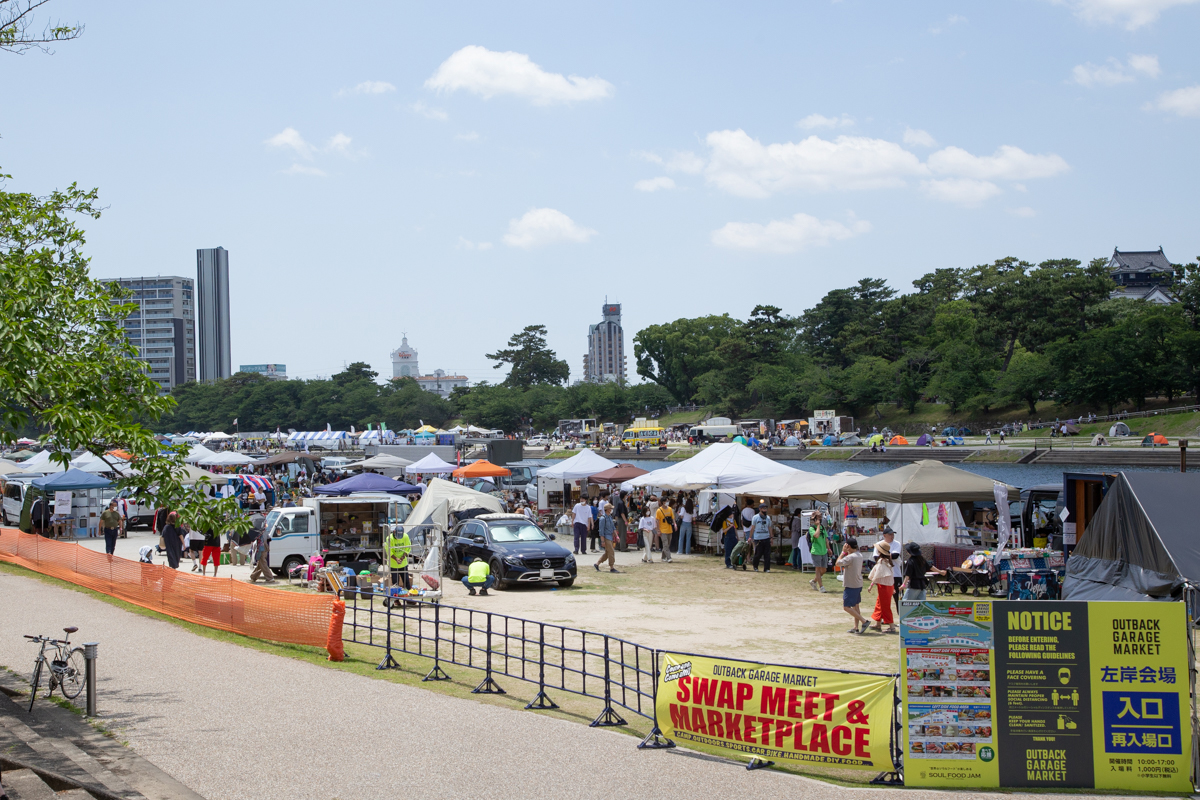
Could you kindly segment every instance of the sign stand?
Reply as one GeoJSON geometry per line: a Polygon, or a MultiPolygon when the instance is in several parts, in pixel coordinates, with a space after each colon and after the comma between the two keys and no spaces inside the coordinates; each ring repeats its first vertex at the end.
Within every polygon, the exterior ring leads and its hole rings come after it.
{"type": "Polygon", "coordinates": [[[775,761],[763,760],[756,756],[755,756],[747,763],[746,768],[748,771],[770,767],[775,765],[775,761]]]}

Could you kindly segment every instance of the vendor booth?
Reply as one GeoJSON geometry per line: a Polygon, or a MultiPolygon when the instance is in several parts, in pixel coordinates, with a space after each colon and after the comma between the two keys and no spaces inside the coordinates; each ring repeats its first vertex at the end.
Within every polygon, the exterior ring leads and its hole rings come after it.
{"type": "Polygon", "coordinates": [[[456,469],[455,465],[448,463],[434,453],[430,453],[404,468],[407,475],[441,474],[450,474],[456,469]]]}
{"type": "Polygon", "coordinates": [[[334,496],[345,496],[356,493],[373,492],[382,492],[392,494],[412,494],[420,492],[420,488],[385,476],[372,473],[361,473],[361,474],[330,484],[317,487],[313,490],[314,494],[334,496]]]}
{"type": "Polygon", "coordinates": [[[21,515],[21,529],[26,532],[32,531],[31,509],[36,500],[54,504],[50,523],[55,534],[81,538],[99,535],[99,517],[108,499],[113,496],[112,482],[99,476],[74,469],[31,481],[32,489],[26,493],[21,515]]]}
{"type": "Polygon", "coordinates": [[[539,470],[537,477],[538,493],[538,509],[540,513],[549,513],[552,509],[560,507],[565,509],[572,504],[572,487],[577,487],[581,493],[583,482],[588,481],[595,475],[608,472],[618,467],[617,463],[601,456],[589,449],[584,449],[577,454],[552,466],[539,470]]]}

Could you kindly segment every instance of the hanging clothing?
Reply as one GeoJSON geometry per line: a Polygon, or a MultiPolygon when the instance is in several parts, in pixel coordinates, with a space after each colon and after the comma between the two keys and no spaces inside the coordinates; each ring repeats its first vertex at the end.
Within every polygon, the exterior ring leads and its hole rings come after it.
{"type": "Polygon", "coordinates": [[[945,504],[939,504],[937,515],[937,523],[939,529],[949,529],[949,516],[945,504]]]}

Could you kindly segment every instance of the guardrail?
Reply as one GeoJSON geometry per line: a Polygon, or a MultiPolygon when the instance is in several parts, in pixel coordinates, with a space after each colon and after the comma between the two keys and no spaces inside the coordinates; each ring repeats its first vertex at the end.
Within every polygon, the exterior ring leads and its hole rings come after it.
{"type": "MultiPolygon", "coordinates": [[[[1124,412],[1111,415],[1080,417],[1076,419],[1077,424],[1090,424],[1100,422],[1114,422],[1137,418],[1144,418],[1168,414],[1200,411],[1200,405],[1189,405],[1164,409],[1124,412]]],[[[1056,425],[1061,425],[1066,421],[1050,422],[1027,423],[1030,429],[1039,429],[1056,425]]]]}

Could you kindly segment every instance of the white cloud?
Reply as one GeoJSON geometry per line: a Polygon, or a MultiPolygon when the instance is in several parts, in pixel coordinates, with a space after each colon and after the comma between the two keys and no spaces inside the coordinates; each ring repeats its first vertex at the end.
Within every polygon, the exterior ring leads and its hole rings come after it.
{"type": "Polygon", "coordinates": [[[281,170],[282,174],[292,174],[323,177],[327,175],[324,171],[315,167],[298,163],[293,163],[287,170],[281,170]]]}
{"type": "Polygon", "coordinates": [[[490,250],[494,245],[490,242],[472,242],[460,236],[456,248],[474,251],[483,251],[490,250]]]}
{"type": "Polygon", "coordinates": [[[698,174],[703,171],[706,163],[704,159],[689,151],[677,152],[666,158],[651,152],[639,151],[633,154],[643,160],[663,166],[668,171],[690,174],[698,174]]]}
{"type": "Polygon", "coordinates": [[[409,106],[412,112],[429,119],[446,122],[449,118],[448,114],[442,109],[428,107],[423,102],[418,101],[409,106]]]}
{"type": "Polygon", "coordinates": [[[1068,170],[1070,166],[1059,156],[1054,154],[1042,155],[1030,154],[1012,145],[1003,145],[992,156],[976,156],[960,148],[951,146],[931,154],[926,162],[933,173],[941,175],[949,175],[982,180],[1021,180],[1052,177],[1068,170]]]}
{"type": "Polygon", "coordinates": [[[838,221],[822,220],[807,214],[798,213],[789,219],[773,220],[766,224],[731,222],[711,233],[711,240],[716,246],[777,254],[793,253],[811,246],[825,246],[836,240],[843,240],[871,231],[871,223],[861,220],[852,220],[849,226],[838,221]]]}
{"type": "Polygon", "coordinates": [[[660,176],[650,179],[646,179],[638,181],[634,184],[634,188],[640,191],[647,192],[654,192],[660,190],[667,190],[676,188],[674,180],[666,176],[660,176]]]}
{"type": "Polygon", "coordinates": [[[1087,63],[1075,66],[1072,71],[1072,81],[1085,87],[1098,86],[1110,86],[1134,82],[1139,75],[1155,78],[1162,72],[1156,55],[1137,55],[1131,54],[1126,65],[1114,58],[1109,58],[1107,64],[1098,66],[1091,63],[1087,63]]]}
{"type": "Polygon", "coordinates": [[[1011,215],[1023,218],[1032,218],[1036,216],[1036,212],[1033,208],[1026,206],[1014,208],[1008,210],[1011,215]]]}
{"type": "Polygon", "coordinates": [[[905,177],[925,173],[925,167],[916,156],[894,143],[878,139],[841,135],[831,142],[812,135],[800,142],[763,145],[740,129],[712,132],[705,138],[712,152],[705,173],[708,182],[735,195],[747,197],[765,197],[775,192],[793,189],[825,190],[830,189],[864,189],[903,186],[905,177]]]}
{"type": "Polygon", "coordinates": [[[511,220],[509,226],[509,232],[503,236],[504,243],[510,246],[528,248],[563,242],[586,243],[597,231],[579,226],[565,214],[554,209],[546,208],[537,208],[529,211],[520,218],[511,220]]]}
{"type": "Polygon", "coordinates": [[[931,197],[940,201],[953,203],[968,207],[974,207],[1003,192],[1000,188],[990,181],[967,178],[949,178],[923,181],[920,187],[931,197]]]}
{"type": "Polygon", "coordinates": [[[459,141],[477,141],[480,137],[478,133],[473,131],[471,132],[456,134],[454,138],[459,141]]]}
{"type": "Polygon", "coordinates": [[[425,84],[428,89],[450,92],[462,89],[488,99],[496,95],[509,94],[524,98],[539,106],[555,103],[601,99],[611,96],[615,90],[612,84],[598,77],[587,78],[547,72],[533,62],[528,55],[515,52],[499,52],[472,45],[460,49],[443,62],[425,84]]]}
{"type": "Polygon", "coordinates": [[[382,81],[365,81],[349,89],[342,89],[337,93],[343,96],[351,94],[381,94],[396,91],[396,87],[388,82],[382,81]]]}
{"type": "Polygon", "coordinates": [[[923,130],[919,129],[906,128],[903,137],[903,142],[907,145],[911,146],[932,147],[936,146],[937,142],[929,133],[923,130]]]}
{"type": "Polygon", "coordinates": [[[1050,0],[1056,4],[1064,5],[1072,9],[1081,18],[1092,23],[1123,24],[1127,30],[1134,30],[1157,20],[1162,12],[1174,7],[1194,3],[1198,0],[1050,0]]]}
{"type": "Polygon", "coordinates": [[[1152,104],[1148,104],[1147,108],[1154,108],[1186,117],[1200,117],[1200,85],[1196,85],[1166,92],[1160,95],[1152,104]]]}
{"type": "Polygon", "coordinates": [[[821,128],[827,128],[848,127],[854,125],[854,120],[844,113],[841,117],[827,117],[817,113],[806,116],[796,124],[802,129],[809,130],[821,128]]]}
{"type": "Polygon", "coordinates": [[[351,143],[351,137],[339,132],[329,139],[324,149],[329,152],[335,152],[347,155],[351,154],[349,147],[351,143]]]}
{"type": "Polygon", "coordinates": [[[299,156],[308,160],[312,159],[315,148],[304,140],[296,129],[289,127],[279,133],[267,139],[264,143],[273,147],[290,148],[299,156]]]}
{"type": "Polygon", "coordinates": [[[943,22],[930,28],[929,32],[935,36],[958,24],[967,22],[967,18],[963,16],[955,14],[950,16],[943,22]]]}

